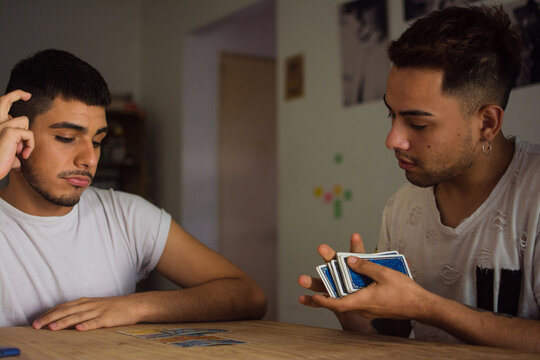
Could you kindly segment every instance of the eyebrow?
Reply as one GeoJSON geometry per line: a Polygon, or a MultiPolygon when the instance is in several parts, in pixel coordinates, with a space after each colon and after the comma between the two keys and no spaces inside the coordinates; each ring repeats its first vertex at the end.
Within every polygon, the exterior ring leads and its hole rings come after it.
{"type": "MultiPolygon", "coordinates": [[[[50,125],[50,128],[55,129],[70,129],[78,131],[84,134],[88,132],[88,128],[73,123],[67,122],[61,122],[50,125]]],[[[101,133],[107,133],[108,131],[108,127],[104,127],[97,130],[95,135],[97,135],[101,133]]]]}
{"type": "MultiPolygon", "coordinates": [[[[412,110],[401,111],[400,110],[399,115],[404,116],[435,116],[431,113],[426,111],[414,109],[412,110]]],[[[389,105],[386,100],[386,95],[383,95],[383,100],[387,108],[391,111],[393,111],[391,107],[389,105]]]]}

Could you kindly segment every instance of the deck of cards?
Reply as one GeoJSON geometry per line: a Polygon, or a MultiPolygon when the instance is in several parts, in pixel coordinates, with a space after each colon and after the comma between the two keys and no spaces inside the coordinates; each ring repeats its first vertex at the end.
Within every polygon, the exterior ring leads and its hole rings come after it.
{"type": "Polygon", "coordinates": [[[339,298],[345,296],[369,285],[373,280],[366,276],[353,271],[347,264],[347,259],[351,256],[355,256],[392,269],[400,272],[412,278],[411,273],[404,256],[396,251],[389,251],[378,253],[370,254],[339,252],[336,254],[336,258],[325,264],[319,265],[316,269],[325,286],[328,293],[332,298],[339,298]]]}

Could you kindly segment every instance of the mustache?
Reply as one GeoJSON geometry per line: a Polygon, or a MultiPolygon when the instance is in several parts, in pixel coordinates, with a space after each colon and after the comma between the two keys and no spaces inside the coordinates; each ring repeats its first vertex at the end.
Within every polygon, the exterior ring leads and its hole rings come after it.
{"type": "Polygon", "coordinates": [[[58,173],[58,177],[63,178],[74,176],[84,176],[89,178],[91,182],[93,180],[93,176],[90,172],[81,170],[76,170],[74,171],[64,171],[59,174],[58,173]]]}
{"type": "Polygon", "coordinates": [[[407,159],[413,161],[414,161],[414,159],[408,155],[403,152],[399,150],[395,150],[395,155],[400,158],[407,159]]]}

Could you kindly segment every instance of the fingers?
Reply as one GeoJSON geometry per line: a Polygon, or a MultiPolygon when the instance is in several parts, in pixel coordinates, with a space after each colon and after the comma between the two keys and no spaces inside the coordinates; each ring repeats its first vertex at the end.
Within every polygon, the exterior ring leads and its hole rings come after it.
{"type": "Polygon", "coordinates": [[[37,329],[40,329],[45,326],[52,330],[58,330],[67,328],[91,319],[97,315],[94,310],[91,304],[87,302],[89,299],[82,298],[75,301],[59,305],[48,311],[33,322],[32,326],[37,329]]]}
{"type": "Polygon", "coordinates": [[[326,289],[321,279],[312,277],[307,275],[301,275],[298,279],[298,281],[299,285],[309,290],[311,290],[317,292],[326,292],[326,289]]]}
{"type": "Polygon", "coordinates": [[[354,233],[351,237],[350,242],[350,252],[355,253],[365,253],[365,249],[362,238],[361,237],[358,233],[354,233]]]}
{"type": "Polygon", "coordinates": [[[320,307],[320,305],[318,303],[314,302],[312,296],[304,295],[303,295],[298,298],[298,299],[300,303],[306,306],[315,307],[320,307]]]}
{"type": "Polygon", "coordinates": [[[325,244],[321,244],[318,248],[318,252],[325,262],[329,262],[331,260],[335,258],[336,252],[329,246],[325,244]]]}
{"type": "Polygon", "coordinates": [[[4,95],[0,97],[0,124],[10,119],[9,115],[9,111],[13,103],[20,100],[26,101],[31,98],[31,94],[27,92],[20,90],[15,90],[4,95]]]}
{"type": "Polygon", "coordinates": [[[17,155],[27,160],[36,145],[32,131],[18,128],[13,128],[9,127],[9,128],[0,129],[0,180],[8,174],[11,169],[19,169],[21,164],[17,155]]]}

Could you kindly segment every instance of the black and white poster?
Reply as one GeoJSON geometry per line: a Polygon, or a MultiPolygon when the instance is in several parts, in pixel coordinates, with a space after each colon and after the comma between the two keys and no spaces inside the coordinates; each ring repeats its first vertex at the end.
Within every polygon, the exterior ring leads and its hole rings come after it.
{"type": "Polygon", "coordinates": [[[343,103],[346,107],[372,100],[380,100],[385,93],[387,73],[389,69],[389,63],[387,59],[386,50],[388,39],[388,25],[386,7],[386,2],[379,0],[358,0],[342,4],[339,10],[342,60],[343,103]]]}

